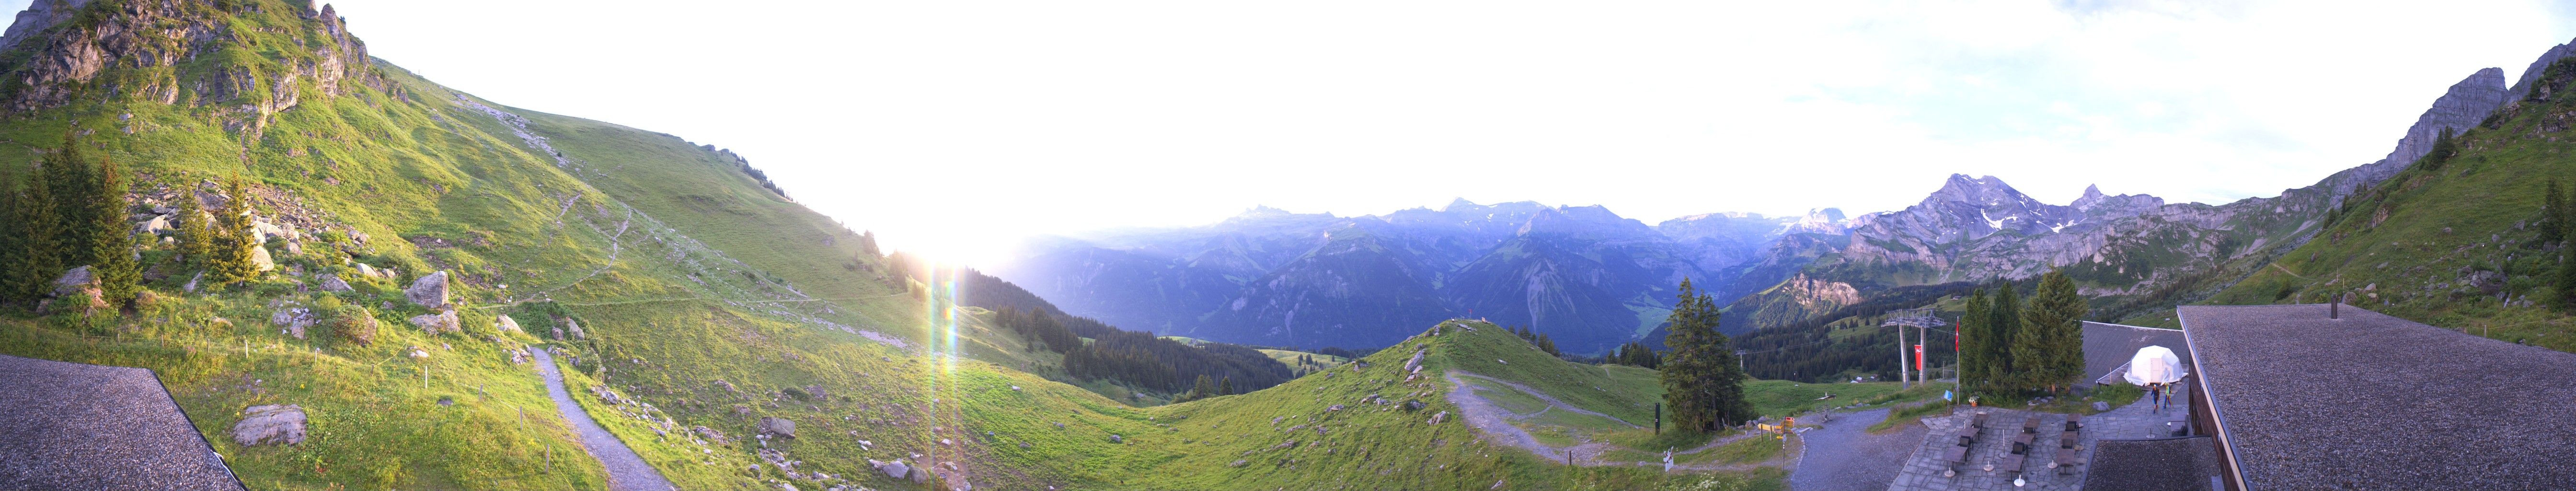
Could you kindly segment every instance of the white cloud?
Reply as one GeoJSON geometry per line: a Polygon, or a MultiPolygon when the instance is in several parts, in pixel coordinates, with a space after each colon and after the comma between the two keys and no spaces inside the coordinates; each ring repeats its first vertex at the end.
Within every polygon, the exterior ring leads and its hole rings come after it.
{"type": "Polygon", "coordinates": [[[1951,173],[1999,176],[2045,201],[2066,202],[2085,186],[2213,203],[2273,194],[2379,158],[2436,95],[2480,67],[2498,66],[2515,76],[2539,52],[2576,34],[2565,8],[2541,2],[2345,3],[1843,2],[838,2],[746,4],[662,1],[350,0],[338,7],[377,55],[453,87],[512,105],[667,132],[744,153],[805,202],[901,247],[989,261],[1020,235],[1124,226],[1202,224],[1262,203],[1297,211],[1366,214],[1467,199],[1599,205],[1648,221],[1717,210],[1789,213],[1826,205],[1858,212],[1899,208],[1918,200],[1951,173]]]}

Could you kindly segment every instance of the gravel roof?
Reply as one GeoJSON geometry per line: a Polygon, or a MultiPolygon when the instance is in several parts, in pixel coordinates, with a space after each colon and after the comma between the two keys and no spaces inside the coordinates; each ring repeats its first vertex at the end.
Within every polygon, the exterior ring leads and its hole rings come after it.
{"type": "Polygon", "coordinates": [[[2343,305],[2341,319],[2328,319],[2326,304],[2266,306],[2184,306],[2178,310],[2224,439],[2251,490],[2423,488],[2502,490],[2576,489],[2576,471],[2569,471],[2568,455],[2576,455],[2576,370],[2576,355],[2482,338],[2343,305]]]}
{"type": "MultiPolygon", "coordinates": [[[[2092,322],[2083,322],[2083,347],[2086,363],[2086,373],[2080,384],[2091,384],[2123,366],[2142,348],[2149,346],[2164,346],[2180,355],[2187,351],[2183,331],[2177,330],[2092,322]]],[[[2185,359],[2186,370],[2191,372],[2190,360],[2185,359]]]]}
{"type": "Polygon", "coordinates": [[[61,362],[0,355],[0,470],[0,489],[175,490],[243,490],[150,370],[61,362]]]}
{"type": "Polygon", "coordinates": [[[2143,440],[2107,440],[2096,442],[2091,466],[2087,469],[2083,488],[2089,491],[2212,491],[2212,481],[2220,472],[2214,444],[2209,436],[2143,440]]]}

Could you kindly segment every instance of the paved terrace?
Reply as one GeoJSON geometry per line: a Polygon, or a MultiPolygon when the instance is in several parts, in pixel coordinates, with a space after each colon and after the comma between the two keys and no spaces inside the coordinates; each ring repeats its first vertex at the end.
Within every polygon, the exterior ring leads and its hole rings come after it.
{"type": "Polygon", "coordinates": [[[2267,306],[2184,306],[2178,311],[2216,416],[2220,437],[2250,489],[2415,489],[2576,490],[2576,485],[2576,375],[2576,355],[2496,341],[2344,306],[2340,319],[2328,319],[2326,304],[2267,306]]]}
{"type": "Polygon", "coordinates": [[[1961,406],[1953,415],[1925,417],[1920,421],[1931,430],[1888,488],[1892,491],[2005,490],[2083,490],[2099,441],[2159,438],[2169,436],[2175,426],[2167,423],[2188,418],[2187,398],[2173,401],[2162,411],[2154,411],[2153,402],[2145,399],[2104,413],[2084,417],[2077,441],[2078,465],[2064,469],[2047,468],[2060,446],[2065,415],[1990,407],[1972,408],[1961,406]],[[2022,474],[2002,471],[2001,464],[2025,419],[2040,418],[2041,425],[2022,474]],[[1954,465],[1941,459],[1962,429],[1967,427],[1975,410],[1989,413],[1986,429],[1979,431],[1966,463],[1954,465]],[[2025,487],[2016,488],[2012,481],[2018,476],[2028,481],[2025,487]],[[1945,471],[1956,469],[1956,476],[1945,476],[1945,471]],[[1998,466],[1997,470],[1984,470],[1989,463],[1998,466]]]}
{"type": "Polygon", "coordinates": [[[62,362],[0,355],[0,489],[125,490],[243,490],[150,370],[62,362]]]}

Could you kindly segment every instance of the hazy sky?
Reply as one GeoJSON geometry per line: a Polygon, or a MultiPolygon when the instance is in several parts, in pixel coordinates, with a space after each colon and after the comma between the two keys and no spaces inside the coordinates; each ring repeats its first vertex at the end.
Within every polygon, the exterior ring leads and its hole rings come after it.
{"type": "Polygon", "coordinates": [[[1952,173],[1998,176],[2044,201],[2066,203],[2086,185],[2183,201],[2224,202],[2310,184],[2335,170],[2377,160],[2445,87],[2486,66],[2515,77],[2541,52],[2576,35],[2570,8],[2539,2],[2411,2],[2389,9],[2353,8],[2349,2],[2279,3],[1973,2],[1294,2],[952,1],[764,3],[691,1],[346,0],[338,8],[375,54],[443,84],[512,106],[625,124],[736,150],[806,203],[900,248],[989,263],[1025,234],[1209,223],[1256,205],[1355,216],[1466,199],[1603,206],[1649,223],[1704,212],[1796,213],[1829,205],[1856,212],[1898,209],[1919,200],[1952,173]]]}

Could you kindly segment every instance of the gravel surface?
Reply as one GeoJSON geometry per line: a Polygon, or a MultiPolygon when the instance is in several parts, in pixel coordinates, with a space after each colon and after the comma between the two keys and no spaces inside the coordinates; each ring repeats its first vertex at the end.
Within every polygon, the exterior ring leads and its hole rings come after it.
{"type": "Polygon", "coordinates": [[[2094,467],[2088,470],[2084,489],[2091,491],[2209,491],[2219,470],[2212,436],[2142,440],[2105,441],[2096,443],[2094,467]]]}
{"type": "Polygon", "coordinates": [[[572,399],[563,382],[563,378],[550,355],[544,349],[532,347],[529,351],[533,354],[546,382],[549,393],[563,417],[570,422],[588,452],[603,464],[609,474],[611,489],[617,491],[665,491],[677,489],[653,468],[641,460],[640,456],[599,425],[572,399]]]}
{"type": "Polygon", "coordinates": [[[1799,436],[1803,443],[1802,455],[1789,480],[1791,489],[1799,491],[1882,491],[1888,489],[1900,468],[1924,441],[1927,429],[1922,424],[1906,424],[1884,434],[1868,434],[1866,428],[1885,419],[1890,409],[1874,409],[1840,415],[1816,429],[1809,430],[1799,436]]]}
{"type": "Polygon", "coordinates": [[[0,489],[163,490],[238,490],[242,488],[149,369],[100,366],[0,355],[0,489]]]}
{"type": "Polygon", "coordinates": [[[2427,488],[2499,490],[2576,490],[2576,471],[2570,471],[2568,456],[2576,454],[2576,363],[2574,354],[2486,339],[2344,305],[2341,319],[2328,319],[2326,304],[2267,306],[2185,306],[2178,309],[2226,444],[2253,489],[2324,489],[2427,488]]]}

